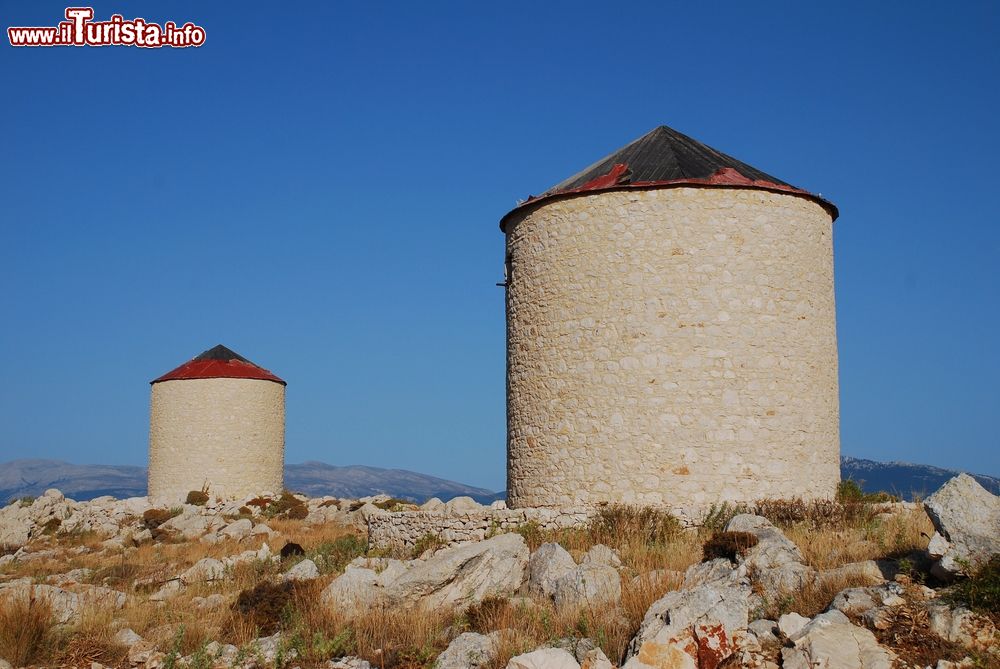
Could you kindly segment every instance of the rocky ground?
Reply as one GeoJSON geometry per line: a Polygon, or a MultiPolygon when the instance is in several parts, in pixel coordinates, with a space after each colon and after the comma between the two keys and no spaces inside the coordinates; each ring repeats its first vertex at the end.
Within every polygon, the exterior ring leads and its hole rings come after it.
{"type": "MultiPolygon", "coordinates": [[[[223,503],[193,492],[190,505],[154,509],[145,498],[73,502],[54,489],[35,500],[15,500],[0,512],[0,666],[146,667],[152,669],[231,667],[412,667],[516,669],[833,668],[1000,666],[996,578],[1000,559],[1000,501],[967,476],[959,476],[920,505],[876,504],[860,499],[843,504],[770,501],[751,509],[714,508],[696,529],[684,529],[664,511],[623,507],[604,508],[587,527],[546,532],[531,524],[475,542],[444,547],[433,534],[404,551],[370,550],[365,533],[369,517],[414,506],[384,497],[347,500],[279,494],[223,503]]],[[[428,502],[426,508],[457,516],[484,511],[470,499],[428,502]]]]}

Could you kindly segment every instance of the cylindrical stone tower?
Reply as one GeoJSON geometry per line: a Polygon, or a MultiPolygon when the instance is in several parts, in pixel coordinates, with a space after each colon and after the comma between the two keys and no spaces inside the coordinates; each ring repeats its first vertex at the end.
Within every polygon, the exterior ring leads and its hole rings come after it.
{"type": "Polygon", "coordinates": [[[283,488],[285,410],[285,381],[223,346],[218,345],[152,382],[148,492],[152,502],[170,504],[184,501],[189,491],[207,488],[209,496],[229,499],[264,492],[279,493],[283,488]]]}
{"type": "Polygon", "coordinates": [[[839,418],[832,243],[833,204],[783,182],[664,126],[658,128],[551,190],[518,206],[500,221],[506,235],[507,295],[508,502],[514,507],[588,506],[610,501],[698,511],[713,503],[779,498],[831,498],[839,480],[839,418]]]}

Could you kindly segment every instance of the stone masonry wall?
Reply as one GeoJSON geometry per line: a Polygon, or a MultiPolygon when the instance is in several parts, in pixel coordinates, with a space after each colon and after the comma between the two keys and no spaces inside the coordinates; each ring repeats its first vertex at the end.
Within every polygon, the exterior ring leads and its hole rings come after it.
{"type": "Polygon", "coordinates": [[[579,507],[605,502],[704,508],[711,503],[781,497],[831,498],[839,478],[839,418],[831,216],[808,198],[750,189],[680,187],[663,189],[614,191],[548,201],[512,220],[507,227],[507,249],[512,278],[507,293],[508,375],[508,503],[513,507],[579,507]]]}
{"type": "Polygon", "coordinates": [[[458,514],[440,513],[424,511],[405,511],[370,515],[367,520],[370,546],[377,548],[410,548],[427,535],[432,535],[447,545],[480,541],[494,534],[512,531],[529,522],[534,522],[542,529],[549,530],[583,526],[588,522],[591,516],[591,510],[586,508],[568,509],[496,509],[485,508],[458,514]]]}
{"type": "Polygon", "coordinates": [[[285,410],[285,386],[275,382],[250,379],[216,378],[165,381],[152,385],[149,466],[149,497],[157,503],[174,503],[183,501],[189,491],[198,489],[207,484],[211,495],[232,498],[265,492],[279,493],[283,488],[285,410]]]}

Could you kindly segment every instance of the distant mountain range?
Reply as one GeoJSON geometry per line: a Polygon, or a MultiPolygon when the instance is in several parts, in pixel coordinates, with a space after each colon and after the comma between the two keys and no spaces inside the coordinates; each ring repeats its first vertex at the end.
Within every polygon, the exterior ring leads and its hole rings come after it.
{"type": "MultiPolygon", "coordinates": [[[[504,498],[504,494],[406,470],[353,465],[337,466],[312,461],[307,463],[286,465],[285,480],[289,489],[313,496],[331,495],[343,498],[355,498],[378,494],[387,494],[400,498],[421,502],[432,497],[444,499],[465,495],[484,503],[504,498]]],[[[104,495],[121,498],[146,495],[146,471],[143,467],[108,465],[79,465],[56,460],[22,459],[0,464],[0,504],[16,497],[37,496],[49,488],[58,488],[71,499],[82,500],[104,495]]],[[[841,461],[842,477],[859,481],[866,492],[888,491],[907,499],[930,494],[959,472],[930,466],[896,462],[885,463],[844,456],[841,461]]],[[[1000,496],[1000,478],[972,474],[987,489],[1000,496]]]]}
{"type": "MultiPolygon", "coordinates": [[[[889,492],[907,500],[911,500],[928,496],[960,472],[932,466],[898,462],[880,462],[846,456],[841,457],[841,474],[843,479],[852,479],[860,483],[865,492],[889,492]]],[[[984,475],[970,473],[983,487],[996,495],[1000,495],[1000,478],[984,475]]]]}
{"type": "MultiPolygon", "coordinates": [[[[484,504],[502,498],[504,494],[406,470],[361,466],[335,466],[319,462],[300,463],[285,466],[285,482],[288,489],[314,496],[330,495],[343,498],[355,498],[379,494],[388,494],[399,498],[422,502],[434,496],[445,500],[458,496],[469,496],[484,504]]],[[[74,500],[84,500],[104,495],[120,498],[146,495],[146,468],[131,466],[101,465],[79,465],[57,460],[23,459],[0,464],[0,504],[16,497],[37,496],[49,488],[57,488],[74,500]]]]}

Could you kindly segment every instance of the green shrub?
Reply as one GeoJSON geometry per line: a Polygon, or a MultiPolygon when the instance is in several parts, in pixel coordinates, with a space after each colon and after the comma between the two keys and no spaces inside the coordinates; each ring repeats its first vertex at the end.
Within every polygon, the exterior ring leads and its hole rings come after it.
{"type": "Polygon", "coordinates": [[[731,504],[727,501],[719,505],[713,503],[702,520],[701,525],[705,529],[719,532],[723,531],[733,517],[739,514],[752,512],[746,505],[740,504],[731,504]]]}
{"type": "Polygon", "coordinates": [[[963,603],[976,612],[996,615],[1000,613],[1000,554],[994,554],[987,562],[974,571],[972,575],[953,586],[948,594],[948,598],[955,602],[963,603]]]}
{"type": "Polygon", "coordinates": [[[367,550],[367,543],[365,539],[357,535],[349,534],[330,541],[324,542],[314,549],[306,554],[312,559],[321,573],[341,572],[351,560],[366,554],[367,550]]]}
{"type": "Polygon", "coordinates": [[[299,499],[289,492],[285,491],[280,495],[278,499],[271,501],[263,510],[263,515],[269,518],[273,518],[280,517],[300,520],[305,518],[308,514],[308,509],[304,502],[299,499]]]}

